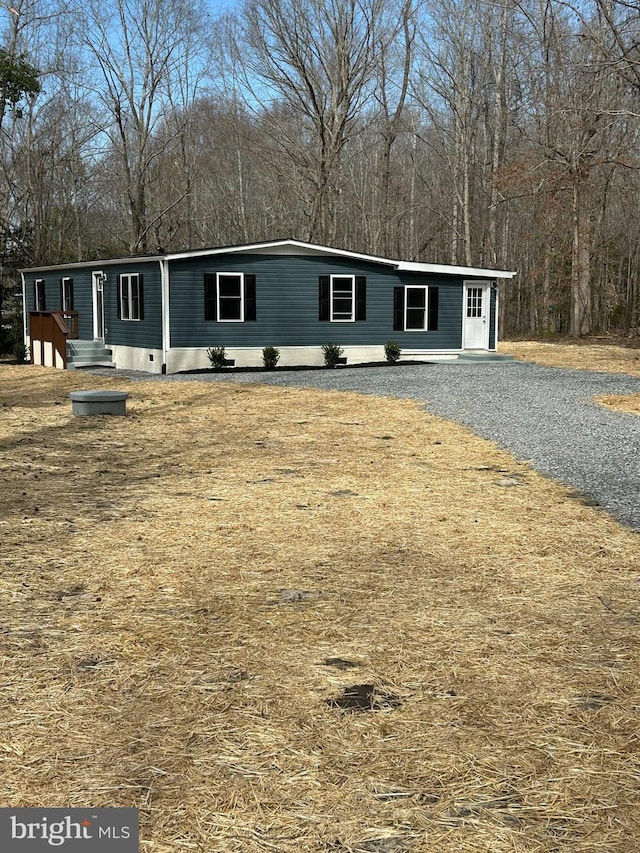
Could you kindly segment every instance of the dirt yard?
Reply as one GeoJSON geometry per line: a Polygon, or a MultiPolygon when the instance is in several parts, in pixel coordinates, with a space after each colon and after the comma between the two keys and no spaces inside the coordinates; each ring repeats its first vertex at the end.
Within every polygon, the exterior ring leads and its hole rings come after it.
{"type": "Polygon", "coordinates": [[[234,384],[140,383],[30,367],[0,366],[0,624],[2,704],[0,708],[1,805],[16,806],[135,806],[140,809],[142,850],[258,853],[305,851],[391,853],[636,853],[640,834],[640,779],[638,676],[640,669],[639,537],[470,432],[431,416],[409,401],[234,384]],[[70,389],[114,386],[130,392],[127,418],[73,418],[68,397],[70,389]]]}

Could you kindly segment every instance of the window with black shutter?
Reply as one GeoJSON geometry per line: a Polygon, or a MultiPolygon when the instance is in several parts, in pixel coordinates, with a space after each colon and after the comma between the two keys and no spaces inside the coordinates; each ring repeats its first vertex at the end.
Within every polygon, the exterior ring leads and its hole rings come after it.
{"type": "Polygon", "coordinates": [[[336,274],[332,275],[319,277],[319,321],[350,322],[366,320],[366,277],[362,276],[336,274]]]}
{"type": "Polygon", "coordinates": [[[420,285],[406,285],[402,287],[394,287],[394,303],[393,326],[394,330],[403,331],[434,331],[438,330],[439,306],[439,288],[434,286],[420,285]]]}
{"type": "Polygon", "coordinates": [[[204,312],[206,321],[231,322],[250,322],[256,320],[256,276],[252,274],[221,272],[216,273],[208,273],[204,275],[204,312]]]}

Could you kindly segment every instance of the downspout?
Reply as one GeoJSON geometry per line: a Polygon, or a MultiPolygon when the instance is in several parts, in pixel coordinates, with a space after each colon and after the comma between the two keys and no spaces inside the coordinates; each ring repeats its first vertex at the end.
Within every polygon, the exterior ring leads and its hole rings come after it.
{"type": "MultiPolygon", "coordinates": [[[[25,277],[23,272],[21,272],[22,291],[23,311],[23,342],[26,347],[27,341],[27,315],[26,292],[26,284],[25,277]]],[[[29,343],[29,350],[30,348],[30,341],[29,343]]]]}
{"type": "Polygon", "coordinates": [[[492,288],[495,293],[494,324],[494,351],[497,352],[498,346],[499,306],[499,295],[500,293],[499,282],[496,278],[492,284],[492,288]]]}
{"type": "Polygon", "coordinates": [[[162,362],[161,371],[164,375],[167,371],[167,354],[171,347],[170,334],[169,290],[169,268],[167,258],[159,260],[161,280],[162,308],[162,362]]]}

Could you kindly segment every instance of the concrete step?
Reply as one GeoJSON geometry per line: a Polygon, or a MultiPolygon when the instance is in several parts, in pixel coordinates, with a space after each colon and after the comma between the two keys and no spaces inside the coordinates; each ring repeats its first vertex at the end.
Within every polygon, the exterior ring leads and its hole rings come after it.
{"type": "Polygon", "coordinates": [[[513,357],[509,355],[504,355],[492,352],[485,352],[483,353],[461,353],[459,356],[459,360],[466,361],[480,361],[485,362],[494,361],[498,362],[505,361],[514,361],[513,357]]]}
{"type": "Polygon", "coordinates": [[[76,370],[91,367],[102,367],[115,369],[115,363],[111,360],[107,361],[103,361],[95,359],[89,359],[85,360],[67,361],[67,370],[76,370]]]}
{"type": "Polygon", "coordinates": [[[509,355],[504,355],[492,352],[487,352],[474,351],[472,352],[464,352],[447,356],[441,356],[431,359],[424,359],[432,364],[457,363],[465,363],[469,364],[473,363],[510,362],[514,361],[513,357],[509,355]]]}
{"type": "Polygon", "coordinates": [[[77,354],[67,354],[67,359],[68,363],[81,363],[87,361],[94,361],[98,360],[107,362],[112,360],[111,353],[103,349],[102,351],[88,352],[77,354]]]}
{"type": "Polygon", "coordinates": [[[114,366],[111,356],[111,350],[106,348],[102,341],[86,340],[75,340],[67,341],[67,369],[76,369],[81,367],[98,366],[114,366]]]}
{"type": "Polygon", "coordinates": [[[103,341],[93,340],[87,340],[73,339],[71,340],[67,340],[67,350],[78,353],[82,352],[100,350],[105,350],[106,347],[103,341]]]}

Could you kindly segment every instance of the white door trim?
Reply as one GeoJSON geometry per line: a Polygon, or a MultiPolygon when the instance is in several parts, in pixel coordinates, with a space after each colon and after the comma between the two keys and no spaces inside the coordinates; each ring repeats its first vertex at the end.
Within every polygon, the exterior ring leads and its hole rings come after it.
{"type": "Polygon", "coordinates": [[[94,339],[104,341],[104,291],[103,287],[106,276],[102,270],[92,271],[92,288],[93,310],[93,325],[94,339]]]}
{"type": "Polygon", "coordinates": [[[463,318],[462,337],[462,349],[472,349],[489,350],[491,280],[464,280],[462,314],[463,318]],[[482,288],[482,301],[481,316],[472,319],[468,317],[468,291],[472,288],[482,288]],[[480,333],[479,324],[483,325],[480,333]]]}

